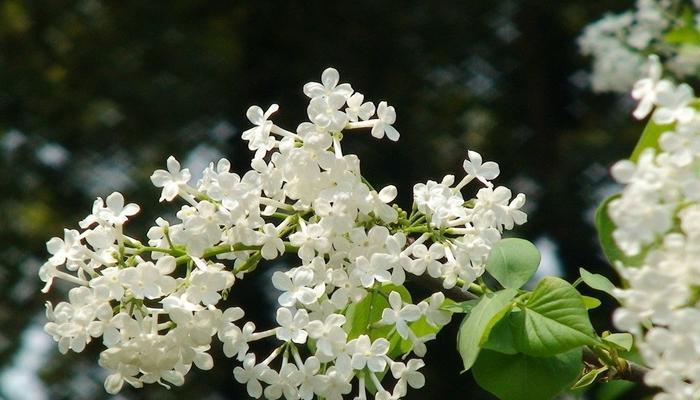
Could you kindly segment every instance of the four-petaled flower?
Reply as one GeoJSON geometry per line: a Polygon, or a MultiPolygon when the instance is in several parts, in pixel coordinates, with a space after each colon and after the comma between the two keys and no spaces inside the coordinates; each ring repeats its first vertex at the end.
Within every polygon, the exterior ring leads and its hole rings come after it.
{"type": "Polygon", "coordinates": [[[167,171],[158,169],[151,175],[150,179],[155,186],[163,188],[159,201],[171,201],[178,195],[180,188],[185,186],[192,177],[188,168],[182,169],[180,164],[173,155],[167,158],[167,171]]]}

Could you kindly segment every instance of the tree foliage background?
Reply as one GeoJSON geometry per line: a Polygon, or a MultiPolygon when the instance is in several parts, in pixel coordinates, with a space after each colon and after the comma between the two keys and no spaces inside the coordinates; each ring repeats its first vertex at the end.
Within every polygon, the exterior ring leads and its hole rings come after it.
{"type": "MultiPolygon", "coordinates": [[[[46,256],[45,241],[86,216],[95,197],[120,190],[143,210],[127,232],[140,237],[157,216],[158,190],[150,185],[149,176],[172,153],[195,171],[225,155],[239,171],[245,169],[250,155],[238,136],[248,125],[244,111],[251,105],[281,104],[278,121],[288,128],[305,116],[302,84],[317,79],[325,66],[337,67],[342,79],[373,100],[387,100],[397,108],[400,142],[378,141],[363,134],[344,142],[344,148],[360,156],[365,175],[379,184],[396,184],[402,205],[410,206],[411,184],[458,171],[467,149],[475,149],[501,165],[501,182],[528,195],[529,222],[516,233],[536,242],[548,255],[545,265],[563,267],[558,273],[572,279],[580,266],[612,276],[596,243],[591,211],[611,188],[606,171],[611,162],[628,155],[642,127],[629,118],[630,103],[623,97],[592,94],[586,84],[587,61],[578,54],[575,38],[584,26],[607,12],[629,8],[633,1],[551,1],[523,0],[426,2],[414,1],[303,2],[178,0],[166,2],[78,0],[2,1],[0,7],[0,265],[0,398],[105,399],[95,346],[80,355],[60,356],[48,336],[40,334],[45,299],[36,272],[46,256]]],[[[456,392],[477,400],[493,398],[474,385],[470,374],[460,375],[461,364],[454,343],[456,322],[428,346],[425,388],[411,393],[408,398],[454,398],[456,392]]],[[[217,352],[213,371],[189,374],[185,386],[168,391],[158,386],[121,392],[119,399],[172,399],[179,398],[234,399],[247,397],[232,375],[233,362],[217,352]]],[[[240,304],[263,325],[272,319],[276,295],[262,267],[253,282],[237,290],[231,301],[240,304]]],[[[599,331],[610,327],[610,302],[592,315],[599,331]]],[[[600,398],[620,388],[600,386],[589,396],[600,398]]],[[[639,399],[639,390],[622,396],[639,399]]]]}

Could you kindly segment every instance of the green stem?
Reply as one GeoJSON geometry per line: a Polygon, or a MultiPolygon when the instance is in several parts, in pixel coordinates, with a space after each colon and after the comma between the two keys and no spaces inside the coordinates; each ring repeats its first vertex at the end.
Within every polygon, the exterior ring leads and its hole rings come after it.
{"type": "MultiPolygon", "coordinates": [[[[478,296],[483,296],[486,292],[483,287],[473,282],[468,285],[467,290],[467,291],[478,296]]],[[[466,282],[463,279],[459,278],[457,280],[457,284],[462,287],[464,287],[466,282]]]]}
{"type": "Polygon", "coordinates": [[[244,263],[235,268],[233,272],[236,274],[243,272],[247,272],[251,271],[256,268],[258,264],[262,258],[261,252],[259,251],[254,254],[244,263]]]}
{"type": "MultiPolygon", "coordinates": [[[[246,245],[239,243],[231,245],[220,245],[211,247],[205,250],[201,258],[205,259],[215,257],[216,255],[230,253],[240,251],[258,251],[263,247],[260,245],[246,245]]],[[[298,251],[298,247],[292,245],[288,242],[283,242],[285,247],[285,251],[295,253],[298,251]]],[[[190,255],[185,254],[176,258],[177,265],[179,265],[184,263],[191,259],[190,255]]]]}
{"type": "Polygon", "coordinates": [[[614,379],[621,380],[625,380],[644,384],[644,376],[649,370],[645,367],[618,356],[615,361],[611,359],[605,353],[595,346],[583,346],[583,359],[587,364],[601,367],[604,365],[610,367],[611,374],[605,377],[608,380],[614,379]],[[601,354],[606,358],[600,358],[601,354]]]}
{"type": "Polygon", "coordinates": [[[279,212],[276,212],[272,214],[271,217],[284,220],[285,219],[296,214],[287,214],[279,212]]]}
{"type": "Polygon", "coordinates": [[[186,253],[182,250],[171,248],[164,248],[148,246],[137,247],[136,250],[132,255],[138,255],[147,252],[157,252],[167,254],[174,256],[180,256],[186,253]]]}
{"type": "Polygon", "coordinates": [[[481,296],[485,294],[485,293],[484,289],[480,286],[474,283],[470,283],[468,289],[468,291],[474,294],[481,296]]]}
{"type": "Polygon", "coordinates": [[[431,229],[426,226],[418,226],[414,227],[411,227],[403,229],[401,229],[402,232],[407,233],[424,233],[431,232],[431,229]]]}
{"type": "Polygon", "coordinates": [[[598,359],[602,361],[607,365],[611,367],[613,367],[617,369],[619,367],[619,363],[611,357],[609,353],[608,353],[600,347],[598,346],[592,346],[588,347],[593,351],[598,358],[598,359]]]}
{"type": "Polygon", "coordinates": [[[420,215],[417,211],[417,206],[415,202],[415,201],[412,202],[411,213],[409,217],[408,216],[409,223],[415,218],[416,218],[420,215]]]}
{"type": "Polygon", "coordinates": [[[410,225],[408,226],[411,227],[424,223],[426,220],[426,216],[422,214],[416,214],[416,219],[412,221],[409,220],[410,225]]]}

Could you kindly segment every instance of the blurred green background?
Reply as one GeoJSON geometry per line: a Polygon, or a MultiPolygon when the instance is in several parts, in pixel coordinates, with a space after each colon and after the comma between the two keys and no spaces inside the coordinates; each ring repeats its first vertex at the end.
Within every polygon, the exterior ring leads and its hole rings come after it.
{"type": "MultiPolygon", "coordinates": [[[[248,125],[244,112],[251,105],[281,104],[276,121],[291,130],[306,117],[302,84],[318,80],[324,67],[335,66],[345,81],[374,101],[386,100],[397,109],[398,144],[356,134],[344,141],[344,150],[360,155],[364,174],[379,185],[392,183],[399,187],[401,205],[409,207],[412,184],[459,171],[468,148],[500,163],[502,174],[498,182],[528,195],[529,222],[514,233],[533,241],[543,250],[545,271],[574,279],[579,267],[613,276],[597,246],[591,217],[597,203],[614,188],[606,173],[611,163],[629,154],[642,127],[628,116],[632,105],[625,96],[592,94],[586,82],[589,61],[579,55],[575,40],[584,26],[608,12],[631,8],[634,1],[362,1],[350,2],[196,1],[4,0],[0,2],[0,344],[0,399],[109,399],[102,387],[103,373],[97,366],[97,343],[80,355],[60,356],[53,341],[42,331],[44,301],[63,297],[59,290],[43,296],[37,270],[47,255],[44,242],[87,215],[94,198],[118,190],[143,207],[140,215],[128,228],[129,235],[141,237],[163,209],[148,177],[171,153],[195,171],[225,155],[240,172],[246,169],[251,155],[238,136],[248,125]]],[[[428,346],[425,388],[411,392],[408,398],[493,398],[475,386],[470,374],[460,375],[461,365],[454,343],[458,320],[428,346]]],[[[215,369],[208,372],[191,371],[184,386],[169,391],[156,385],[140,390],[124,389],[117,399],[235,399],[248,397],[231,374],[234,364],[215,349],[215,369]]],[[[263,323],[272,316],[276,294],[262,272],[232,298],[263,323]]],[[[592,312],[598,330],[609,329],[612,302],[605,298],[604,307],[592,312]]],[[[582,397],[602,400],[619,387],[598,386],[582,397]]],[[[618,398],[640,398],[644,392],[635,389],[618,398]]]]}

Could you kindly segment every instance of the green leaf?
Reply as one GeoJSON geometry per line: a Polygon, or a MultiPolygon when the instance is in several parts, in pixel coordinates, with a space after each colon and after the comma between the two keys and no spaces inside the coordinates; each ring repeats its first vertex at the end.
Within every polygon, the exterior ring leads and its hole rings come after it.
{"type": "Polygon", "coordinates": [[[625,351],[630,351],[632,348],[634,340],[632,335],[628,333],[614,333],[616,334],[611,334],[603,338],[604,341],[611,343],[617,346],[621,349],[625,351]]]}
{"type": "Polygon", "coordinates": [[[683,26],[672,30],[665,35],[664,36],[664,41],[673,44],[700,44],[700,32],[690,27],[683,26]]]}
{"type": "Polygon", "coordinates": [[[548,357],[536,357],[523,354],[510,355],[488,350],[483,350],[472,370],[475,380],[481,387],[490,392],[502,400],[548,400],[569,387],[579,375],[583,367],[581,359],[581,349],[576,349],[568,352],[548,357]]]}
{"type": "Polygon", "coordinates": [[[549,356],[564,352],[580,346],[588,344],[592,345],[597,343],[582,297],[573,286],[560,278],[552,277],[547,277],[540,281],[524,304],[519,304],[521,312],[512,314],[511,325],[516,349],[523,353],[536,356],[549,356]]]}
{"type": "Polygon", "coordinates": [[[587,310],[594,309],[600,306],[601,305],[601,301],[596,298],[582,295],[582,299],[585,307],[587,310]]]}
{"type": "Polygon", "coordinates": [[[583,375],[574,385],[572,385],[571,389],[580,389],[588,386],[593,383],[600,374],[608,370],[608,366],[605,366],[592,370],[583,375]]]}
{"type": "Polygon", "coordinates": [[[614,264],[617,260],[628,266],[639,265],[642,263],[644,257],[643,252],[636,256],[632,257],[626,256],[617,246],[613,237],[615,226],[608,214],[607,209],[609,203],[619,197],[621,194],[615,194],[605,199],[596,211],[595,219],[595,223],[601,247],[610,264],[614,264]]]}
{"type": "Polygon", "coordinates": [[[680,19],[679,17],[678,22],[682,22],[663,36],[663,40],[671,44],[678,45],[696,45],[700,44],[700,33],[695,28],[695,13],[693,7],[685,7],[680,19]]]}
{"type": "Polygon", "coordinates": [[[373,340],[382,337],[387,338],[390,345],[387,354],[391,359],[395,359],[404,354],[402,350],[402,346],[403,340],[400,335],[396,332],[392,333],[388,338],[387,337],[390,331],[388,331],[383,327],[379,329],[377,328],[372,329],[369,336],[373,340]]]}
{"type": "Polygon", "coordinates": [[[617,400],[630,397],[624,395],[628,392],[633,388],[637,386],[634,382],[618,380],[613,380],[615,381],[606,382],[600,385],[600,386],[596,393],[595,398],[597,400],[617,400]]]}
{"type": "Polygon", "coordinates": [[[579,270],[582,280],[590,287],[597,290],[602,291],[611,295],[612,296],[615,288],[614,284],[607,278],[603,275],[591,273],[583,268],[580,268],[579,270]]]}
{"type": "Polygon", "coordinates": [[[659,125],[655,123],[650,119],[645,128],[630,157],[630,161],[636,162],[643,151],[648,148],[652,148],[659,150],[658,140],[662,133],[674,129],[674,124],[659,125]]]}
{"type": "Polygon", "coordinates": [[[439,308],[443,310],[454,313],[470,313],[474,306],[478,305],[479,299],[468,300],[463,302],[455,302],[449,299],[446,299],[442,306],[439,308]]]}
{"type": "Polygon", "coordinates": [[[500,241],[492,248],[486,263],[486,269],[503,287],[517,289],[523,286],[535,273],[539,265],[541,258],[540,252],[532,243],[526,240],[517,238],[507,238],[500,241]]]}
{"type": "Polygon", "coordinates": [[[482,349],[487,349],[506,354],[516,354],[517,352],[514,346],[514,341],[512,331],[510,327],[512,314],[519,311],[516,310],[503,317],[493,328],[490,333],[487,341],[482,345],[482,349]]]}
{"type": "Polygon", "coordinates": [[[488,338],[490,332],[494,325],[509,311],[512,306],[512,300],[518,292],[513,289],[506,289],[493,294],[485,294],[467,317],[463,318],[457,337],[457,344],[458,350],[462,358],[465,371],[469,369],[477,358],[481,346],[488,338]]]}

